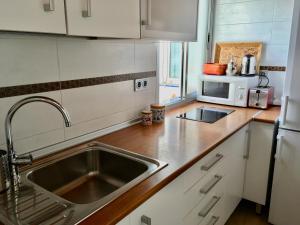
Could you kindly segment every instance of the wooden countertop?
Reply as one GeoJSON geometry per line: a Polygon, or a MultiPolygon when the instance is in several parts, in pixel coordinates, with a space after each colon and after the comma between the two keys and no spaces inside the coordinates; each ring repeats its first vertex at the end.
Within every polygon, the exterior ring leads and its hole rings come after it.
{"type": "Polygon", "coordinates": [[[280,111],[281,108],[278,106],[274,106],[266,110],[261,110],[254,118],[255,121],[265,122],[266,123],[271,123],[273,124],[277,119],[279,117],[280,111]]]}
{"type": "Polygon", "coordinates": [[[263,111],[256,109],[249,109],[194,102],[183,107],[171,110],[167,113],[165,122],[161,124],[154,124],[148,128],[138,124],[99,138],[96,140],[98,141],[163,161],[168,163],[167,167],[158,172],[115,200],[80,223],[82,225],[114,225],[153,195],[198,161],[233,134],[252,120],[260,121],[270,123],[274,123],[279,114],[280,108],[275,106],[269,110],[263,111]],[[235,112],[220,120],[213,124],[210,124],[175,118],[179,114],[201,106],[236,109],[235,112]]]}

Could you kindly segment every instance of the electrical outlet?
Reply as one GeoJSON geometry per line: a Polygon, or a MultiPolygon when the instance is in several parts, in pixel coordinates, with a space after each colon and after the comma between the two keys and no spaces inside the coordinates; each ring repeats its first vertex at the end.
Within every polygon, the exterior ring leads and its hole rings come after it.
{"type": "Polygon", "coordinates": [[[143,87],[144,89],[148,89],[149,84],[149,80],[147,79],[143,79],[143,87]]]}
{"type": "Polygon", "coordinates": [[[148,89],[149,85],[149,80],[148,78],[144,78],[142,79],[138,79],[134,80],[134,90],[137,91],[142,91],[148,89]]]}

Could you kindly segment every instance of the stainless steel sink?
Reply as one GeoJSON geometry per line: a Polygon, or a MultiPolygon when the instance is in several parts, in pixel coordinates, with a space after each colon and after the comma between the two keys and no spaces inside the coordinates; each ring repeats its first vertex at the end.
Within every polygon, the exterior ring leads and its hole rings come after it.
{"type": "Polygon", "coordinates": [[[88,147],[79,153],[75,154],[42,167],[27,173],[27,179],[34,184],[74,204],[96,204],[102,206],[106,204],[128,190],[160,169],[168,164],[162,162],[116,148],[100,144],[96,144],[88,147]]]}

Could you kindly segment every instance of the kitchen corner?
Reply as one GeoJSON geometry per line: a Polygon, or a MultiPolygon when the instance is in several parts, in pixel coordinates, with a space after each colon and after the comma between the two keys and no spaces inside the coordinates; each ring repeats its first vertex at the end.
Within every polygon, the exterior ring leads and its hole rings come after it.
{"type": "Polygon", "coordinates": [[[300,79],[297,73],[300,69],[300,0],[71,0],[0,0],[0,225],[264,225],[300,225],[299,207],[300,203],[300,103],[300,79]]]}
{"type": "MultiPolygon", "coordinates": [[[[92,142],[96,141],[124,149],[128,151],[169,163],[167,166],[131,189],[119,197],[80,222],[80,224],[85,225],[93,224],[112,225],[117,223],[145,201],[150,198],[208,154],[232,135],[252,121],[257,121],[267,123],[274,123],[280,112],[280,107],[273,107],[265,111],[254,109],[223,106],[205,103],[194,102],[184,106],[172,109],[167,112],[165,122],[146,127],[139,124],[120,130],[96,139],[92,142]],[[175,118],[180,114],[203,106],[215,108],[234,109],[233,113],[213,124],[203,123],[175,118]],[[101,221],[100,223],[95,221],[101,221]]],[[[34,162],[32,167],[26,167],[22,169],[25,171],[33,167],[37,167],[45,162],[53,160],[77,151],[88,144],[87,143],[63,151],[57,154],[43,158],[34,162]]]]}

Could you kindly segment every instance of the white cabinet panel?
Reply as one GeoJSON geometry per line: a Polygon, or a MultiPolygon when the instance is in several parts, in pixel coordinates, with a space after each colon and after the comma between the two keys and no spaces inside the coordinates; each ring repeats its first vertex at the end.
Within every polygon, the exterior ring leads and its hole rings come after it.
{"type": "Polygon", "coordinates": [[[180,177],[164,188],[160,191],[138,208],[132,213],[130,218],[131,222],[131,225],[139,225],[143,224],[141,221],[143,216],[147,218],[151,219],[151,225],[168,225],[166,224],[175,225],[185,225],[181,223],[181,218],[182,213],[181,204],[183,185],[183,179],[180,177]]]}
{"type": "Polygon", "coordinates": [[[54,33],[58,33],[65,34],[66,32],[65,15],[64,0],[4,0],[0,0],[0,30],[17,31],[33,32],[54,33]]]}
{"type": "Polygon", "coordinates": [[[129,216],[125,218],[115,225],[130,225],[130,217],[129,216]]]}
{"type": "Polygon", "coordinates": [[[141,0],[141,10],[142,26],[141,30],[142,34],[142,38],[149,38],[167,40],[193,41],[197,39],[198,1],[198,0],[156,0],[141,0]]]}
{"type": "Polygon", "coordinates": [[[247,161],[247,166],[245,179],[244,192],[243,196],[244,198],[262,205],[265,205],[266,201],[266,197],[268,184],[269,168],[271,158],[272,144],[272,139],[274,126],[270,124],[255,122],[250,123],[250,134],[249,153],[247,161]]]}
{"type": "Polygon", "coordinates": [[[140,38],[140,7],[139,0],[66,0],[68,31],[68,35],[83,36],[100,37],[123,38],[140,38]]]}

